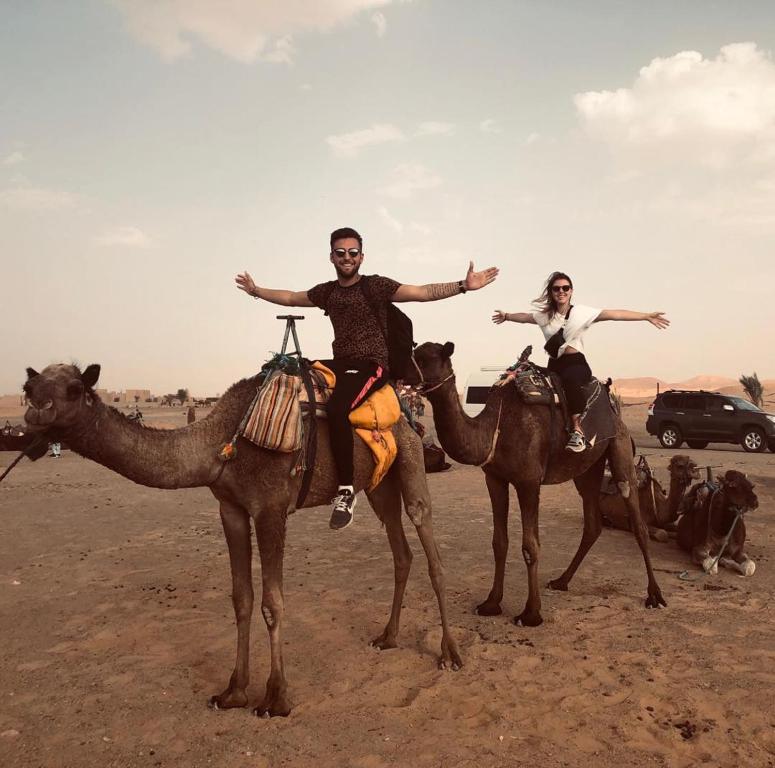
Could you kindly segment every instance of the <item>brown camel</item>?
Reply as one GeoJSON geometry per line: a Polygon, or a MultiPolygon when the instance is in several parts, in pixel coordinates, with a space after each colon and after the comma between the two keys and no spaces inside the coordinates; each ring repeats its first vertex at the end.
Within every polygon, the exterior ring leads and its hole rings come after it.
{"type": "MultiPolygon", "coordinates": [[[[233,384],[206,418],[177,430],[157,430],[132,423],[115,409],[104,405],[94,392],[101,367],[92,364],[82,373],[76,366],[60,364],[47,367],[40,374],[28,367],[24,389],[29,403],[25,418],[30,431],[47,433],[50,439],[67,439],[71,449],[143,485],[168,489],[208,486],[220,504],[220,513],[230,557],[233,602],[237,625],[237,652],[235,666],[226,690],[209,700],[214,708],[244,707],[248,702],[250,622],[253,608],[251,518],[254,523],[261,563],[263,585],[261,611],[269,632],[271,667],[264,699],[254,711],[261,716],[287,715],[290,711],[281,647],[281,632],[284,615],[283,592],[283,559],[287,514],[294,511],[302,473],[290,477],[297,455],[263,450],[240,438],[236,457],[222,465],[217,457],[219,447],[230,440],[256,392],[256,376],[233,384]]],[[[393,428],[399,450],[396,461],[384,480],[367,497],[385,527],[394,559],[395,582],[392,609],[384,631],[372,643],[379,649],[395,648],[403,599],[412,557],[401,521],[401,499],[415,525],[429,564],[429,572],[441,615],[442,633],[440,667],[458,669],[463,663],[448,625],[443,566],[434,539],[430,498],[423,470],[423,457],[421,441],[403,418],[393,428]]],[[[325,420],[320,422],[318,432],[317,457],[311,487],[303,506],[310,507],[328,503],[337,489],[325,420]]],[[[355,491],[367,486],[373,467],[372,456],[360,439],[355,441],[355,491]]]]}
{"type": "Polygon", "coordinates": [[[437,434],[443,449],[457,462],[482,466],[492,505],[494,529],[492,542],[495,564],[493,586],[486,600],[476,608],[480,615],[500,615],[508,544],[509,483],[516,488],[522,519],[522,553],[527,566],[529,591],[524,611],[513,620],[519,625],[536,626],[542,623],[538,571],[539,542],[538,519],[540,485],[561,483],[573,479],[583,500],[584,528],[582,539],[572,562],[560,577],[549,582],[551,588],[564,591],[586,554],[600,534],[602,525],[599,507],[599,495],[606,459],[610,462],[626,496],[635,535],[644,558],[648,579],[647,607],[666,605],[653,573],[648,550],[648,535],[638,507],[637,494],[628,492],[636,483],[631,440],[628,431],[619,418],[616,436],[575,455],[562,450],[550,456],[550,445],[564,445],[566,437],[562,419],[551,420],[548,407],[524,404],[514,386],[493,387],[482,413],[472,419],[464,413],[457,393],[451,359],[455,344],[427,343],[415,348],[418,375],[407,383],[422,384],[425,396],[431,401],[437,434]],[[553,423],[556,432],[554,442],[550,432],[553,423]]]}
{"type": "Polygon", "coordinates": [[[755,571],[755,563],[745,552],[746,531],[744,519],[745,513],[758,508],[758,500],[753,484],[746,475],[736,470],[729,470],[714,483],[702,482],[693,486],[682,502],[683,512],[678,523],[676,538],[680,547],[691,554],[693,562],[700,565],[706,573],[716,574],[718,570],[718,564],[736,571],[744,576],[752,576],[755,571]]]}
{"type": "MultiPolygon", "coordinates": [[[[665,492],[643,456],[635,467],[637,471],[639,507],[650,536],[654,541],[665,542],[669,539],[668,530],[678,518],[680,505],[685,493],[693,481],[699,479],[699,471],[697,465],[688,455],[676,455],[671,458],[668,468],[670,475],[669,493],[665,492]]],[[[619,493],[611,493],[603,492],[600,497],[600,505],[604,523],[621,530],[631,530],[629,511],[625,501],[619,493]]]]}

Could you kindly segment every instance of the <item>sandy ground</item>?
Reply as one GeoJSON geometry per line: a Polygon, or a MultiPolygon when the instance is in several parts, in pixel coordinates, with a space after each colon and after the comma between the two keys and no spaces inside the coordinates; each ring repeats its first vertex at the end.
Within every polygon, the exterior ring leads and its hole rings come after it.
{"type": "MultiPolygon", "coordinates": [[[[762,508],[748,519],[749,553],[759,567],[750,580],[728,572],[687,582],[676,577],[689,563],[673,544],[651,544],[655,567],[669,608],[650,612],[643,607],[646,579],[638,549],[630,534],[605,529],[567,593],[543,592],[544,625],[531,630],[511,624],[527,597],[518,514],[513,514],[504,616],[482,619],[472,607],[488,594],[492,572],[490,508],[480,470],[456,465],[447,473],[430,476],[437,536],[447,568],[451,620],[467,665],[455,674],[435,667],[440,638],[437,611],[417,537],[408,531],[415,558],[405,603],[399,649],[380,653],[367,644],[385,625],[392,591],[392,565],[384,531],[363,502],[353,526],[340,533],[329,531],[327,509],[306,510],[290,518],[286,556],[284,653],[293,708],[290,718],[256,719],[247,710],[209,711],[205,700],[225,686],[233,664],[235,640],[227,553],[214,500],[208,490],[159,491],[142,487],[67,451],[60,460],[23,461],[0,486],[0,766],[340,766],[374,768],[390,765],[435,766],[775,766],[775,661],[771,513],[775,499],[775,462],[772,454],[751,455],[732,447],[689,452],[699,463],[746,470],[757,485],[762,508]]],[[[581,533],[580,503],[571,484],[543,489],[541,580],[559,574],[574,553],[581,533]]],[[[252,626],[253,703],[261,697],[268,668],[268,640],[259,615],[252,626]]],[[[625,409],[636,438],[663,481],[669,454],[644,434],[645,407],[625,409]]],[[[166,409],[148,414],[150,423],[184,424],[183,411],[166,409]]],[[[0,468],[15,456],[0,452],[0,468]]]]}

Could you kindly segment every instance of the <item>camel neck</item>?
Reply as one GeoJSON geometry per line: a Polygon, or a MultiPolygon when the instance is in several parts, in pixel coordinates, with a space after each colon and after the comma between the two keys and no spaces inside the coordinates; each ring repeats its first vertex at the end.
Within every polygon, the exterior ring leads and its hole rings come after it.
{"type": "Polygon", "coordinates": [[[479,465],[486,461],[491,452],[493,435],[496,428],[498,408],[491,397],[484,410],[473,418],[464,413],[453,379],[428,394],[428,398],[433,408],[434,423],[440,443],[445,452],[460,463],[479,465]]]}
{"type": "Polygon", "coordinates": [[[81,427],[69,431],[64,438],[76,452],[144,486],[168,489],[205,486],[212,482],[219,468],[217,452],[221,444],[232,437],[217,420],[206,419],[179,429],[155,429],[130,421],[115,409],[97,401],[81,427]]]}

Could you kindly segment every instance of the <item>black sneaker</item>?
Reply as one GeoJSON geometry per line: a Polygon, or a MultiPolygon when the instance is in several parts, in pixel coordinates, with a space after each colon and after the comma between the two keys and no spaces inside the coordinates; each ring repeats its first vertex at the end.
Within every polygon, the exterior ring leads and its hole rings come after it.
{"type": "Polygon", "coordinates": [[[344,529],[352,523],[353,519],[353,512],[356,505],[356,497],[354,493],[348,489],[343,489],[338,492],[333,501],[333,508],[329,524],[331,529],[338,530],[344,529]]]}

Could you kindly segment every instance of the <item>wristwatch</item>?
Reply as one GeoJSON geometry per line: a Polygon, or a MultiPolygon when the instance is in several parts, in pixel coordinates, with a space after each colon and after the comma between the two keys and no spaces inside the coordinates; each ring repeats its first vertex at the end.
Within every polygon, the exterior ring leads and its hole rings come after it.
{"type": "Polygon", "coordinates": [[[459,293],[463,294],[467,292],[467,289],[463,280],[459,280],[458,283],[459,293]]]}

